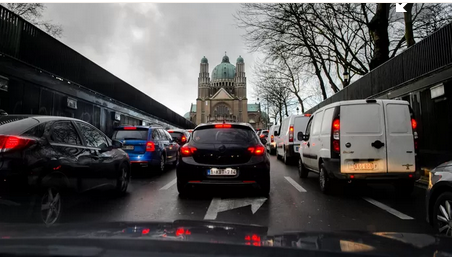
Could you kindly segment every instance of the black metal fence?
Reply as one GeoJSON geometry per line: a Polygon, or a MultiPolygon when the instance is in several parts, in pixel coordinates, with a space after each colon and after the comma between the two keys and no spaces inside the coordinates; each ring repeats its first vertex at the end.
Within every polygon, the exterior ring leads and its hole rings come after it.
{"type": "Polygon", "coordinates": [[[195,125],[184,118],[120,79],[59,41],[0,5],[0,52],[15,58],[46,71],[57,75],[74,82],[99,93],[134,107],[159,118],[175,124],[180,127],[190,128],[195,125]]]}
{"type": "Polygon", "coordinates": [[[306,112],[311,113],[322,107],[334,102],[346,100],[365,99],[373,96],[422,76],[439,68],[452,64],[452,24],[449,24],[411,47],[370,72],[350,85],[306,112]]]}

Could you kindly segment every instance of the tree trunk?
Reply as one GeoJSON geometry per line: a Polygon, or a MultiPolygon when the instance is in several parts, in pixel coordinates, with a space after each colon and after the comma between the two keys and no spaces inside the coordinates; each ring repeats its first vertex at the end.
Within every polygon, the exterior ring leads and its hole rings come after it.
{"type": "Polygon", "coordinates": [[[372,38],[374,45],[373,57],[370,63],[370,69],[372,70],[374,69],[388,60],[389,60],[389,41],[388,28],[389,24],[388,20],[389,18],[389,14],[390,4],[386,3],[378,3],[375,15],[371,20],[368,25],[372,38]]]}
{"type": "Polygon", "coordinates": [[[285,116],[288,117],[289,116],[288,113],[287,102],[282,103],[284,104],[285,116]]]}
{"type": "Polygon", "coordinates": [[[415,44],[415,42],[413,32],[412,13],[412,11],[413,3],[408,3],[405,7],[406,12],[404,13],[405,31],[405,38],[407,43],[407,47],[410,47],[415,44]]]}
{"type": "Polygon", "coordinates": [[[301,111],[303,114],[305,109],[304,106],[303,101],[299,95],[297,93],[296,96],[301,107],[301,111]]]}

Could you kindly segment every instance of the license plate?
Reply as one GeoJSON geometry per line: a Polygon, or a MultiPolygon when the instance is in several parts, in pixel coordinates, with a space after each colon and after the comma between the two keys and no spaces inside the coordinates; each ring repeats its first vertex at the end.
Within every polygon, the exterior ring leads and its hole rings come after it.
{"type": "Polygon", "coordinates": [[[369,163],[354,163],[351,168],[354,170],[374,170],[376,168],[376,164],[375,164],[371,162],[369,163]]]}
{"type": "Polygon", "coordinates": [[[207,171],[207,175],[214,176],[233,176],[237,175],[237,171],[236,169],[228,168],[224,169],[212,168],[207,171]]]}
{"type": "Polygon", "coordinates": [[[134,150],[134,146],[128,145],[124,146],[121,148],[124,150],[134,150]]]}

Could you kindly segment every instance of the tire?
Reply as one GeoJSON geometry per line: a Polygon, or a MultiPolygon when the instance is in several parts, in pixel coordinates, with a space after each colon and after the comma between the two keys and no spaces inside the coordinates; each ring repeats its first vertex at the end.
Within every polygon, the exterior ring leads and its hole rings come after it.
{"type": "Polygon", "coordinates": [[[450,222],[452,215],[452,192],[445,192],[440,195],[435,202],[432,213],[433,213],[432,218],[433,224],[432,224],[436,232],[442,234],[440,235],[452,236],[452,227],[450,222]],[[447,220],[447,215],[449,217],[447,220]]]}
{"type": "Polygon", "coordinates": [[[332,189],[332,182],[330,178],[329,178],[325,167],[323,163],[320,165],[319,176],[319,184],[321,192],[322,192],[325,194],[327,194],[331,193],[332,189]]]}
{"type": "Polygon", "coordinates": [[[158,168],[158,172],[161,173],[163,173],[165,171],[166,167],[166,158],[164,154],[162,154],[160,158],[159,166],[156,168],[158,168]]]}
{"type": "Polygon", "coordinates": [[[284,148],[283,162],[287,165],[289,165],[291,163],[290,160],[291,159],[287,156],[287,152],[284,148]]]}
{"type": "Polygon", "coordinates": [[[177,189],[180,197],[187,197],[189,194],[189,189],[186,182],[182,182],[178,180],[177,181],[177,189]]]}
{"type": "Polygon", "coordinates": [[[130,179],[130,170],[127,165],[123,163],[123,164],[120,165],[118,172],[118,176],[115,190],[118,195],[123,195],[127,193],[128,186],[130,179]]]}
{"type": "Polygon", "coordinates": [[[396,181],[395,188],[396,194],[401,196],[404,197],[409,197],[412,193],[414,189],[414,181],[398,181],[397,183],[396,181]]]}
{"type": "Polygon", "coordinates": [[[61,191],[58,187],[47,187],[42,190],[37,198],[35,205],[35,209],[33,214],[36,221],[43,224],[48,225],[52,225],[58,222],[61,218],[63,208],[62,199],[63,199],[61,191]]]}
{"type": "Polygon", "coordinates": [[[268,175],[265,179],[261,180],[260,184],[259,182],[260,191],[261,195],[268,198],[270,193],[270,176],[268,175]]]}
{"type": "Polygon", "coordinates": [[[307,178],[309,173],[309,171],[304,165],[301,158],[299,158],[298,163],[298,174],[300,178],[307,178]]]}

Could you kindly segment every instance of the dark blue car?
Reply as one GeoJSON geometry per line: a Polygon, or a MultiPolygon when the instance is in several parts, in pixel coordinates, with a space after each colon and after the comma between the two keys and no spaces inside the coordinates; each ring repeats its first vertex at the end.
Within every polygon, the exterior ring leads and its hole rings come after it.
{"type": "Polygon", "coordinates": [[[176,165],[178,160],[179,146],[172,138],[168,132],[161,127],[145,126],[121,126],[116,128],[112,138],[123,143],[123,149],[129,156],[132,167],[140,166],[141,167],[154,168],[158,171],[163,172],[168,164],[176,165]]]}

